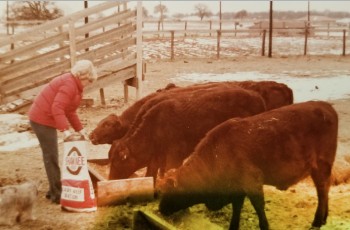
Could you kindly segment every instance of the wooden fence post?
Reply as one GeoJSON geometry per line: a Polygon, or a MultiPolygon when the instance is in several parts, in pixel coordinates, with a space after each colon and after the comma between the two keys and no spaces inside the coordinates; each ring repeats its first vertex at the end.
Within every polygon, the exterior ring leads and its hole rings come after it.
{"type": "Polygon", "coordinates": [[[237,27],[237,26],[239,23],[238,22],[234,22],[234,26],[235,34],[234,36],[236,37],[237,35],[237,31],[236,33],[237,27]]]}
{"type": "Polygon", "coordinates": [[[70,52],[71,68],[76,62],[76,38],[75,27],[75,23],[71,18],[69,21],[69,34],[70,48],[70,52]]]}
{"type": "Polygon", "coordinates": [[[346,54],[346,31],[344,28],[343,33],[343,54],[341,55],[345,56],[346,54]]]}
{"type": "Polygon", "coordinates": [[[263,30],[262,43],[262,56],[265,56],[265,46],[266,34],[266,30],[263,30]]]}
{"type": "MultiPolygon", "coordinates": [[[[209,28],[211,32],[212,29],[212,21],[210,19],[209,24],[209,28]]],[[[210,31],[209,35],[211,38],[212,35],[210,31]]]]}
{"type": "MultiPolygon", "coordinates": [[[[62,34],[64,32],[63,27],[61,24],[58,28],[59,32],[62,34]]],[[[61,41],[60,40],[59,45],[60,48],[64,47],[64,43],[65,42],[61,41]]],[[[64,60],[64,57],[63,56],[59,58],[60,61],[64,60]]]]}
{"type": "Polygon", "coordinates": [[[217,59],[220,59],[220,45],[221,35],[221,31],[219,30],[217,30],[217,59]]]}
{"type": "MultiPolygon", "coordinates": [[[[187,21],[185,21],[185,30],[186,32],[187,30],[187,21]]],[[[187,33],[185,32],[184,36],[186,37],[187,35],[187,33]]]]}
{"type": "Polygon", "coordinates": [[[329,38],[330,35],[330,23],[328,23],[327,26],[327,34],[329,38]]]}
{"type": "Polygon", "coordinates": [[[136,75],[137,80],[136,93],[136,98],[140,100],[142,93],[142,87],[143,67],[142,62],[143,64],[142,49],[142,41],[143,43],[142,36],[142,25],[143,19],[142,2],[138,0],[137,5],[137,20],[136,27],[137,25],[136,38],[136,50],[137,54],[136,75]]]}
{"type": "Polygon", "coordinates": [[[101,102],[102,105],[106,105],[105,97],[104,93],[104,89],[102,88],[99,89],[101,102]]]}
{"type": "MultiPolygon", "coordinates": [[[[158,32],[161,30],[160,29],[160,21],[158,21],[158,32]]],[[[159,32],[158,35],[158,37],[160,37],[160,33],[159,32]]]]}
{"type": "Polygon", "coordinates": [[[171,59],[173,62],[174,58],[174,31],[173,30],[169,32],[171,32],[171,59]]]}
{"type": "MultiPolygon", "coordinates": [[[[13,43],[11,43],[10,48],[12,50],[16,49],[15,48],[15,44],[13,43]]],[[[15,62],[15,61],[13,58],[11,61],[11,64],[15,62]]]]}
{"type": "Polygon", "coordinates": [[[309,30],[308,32],[308,27],[306,27],[305,30],[305,34],[304,49],[304,55],[307,55],[307,47],[308,43],[307,45],[308,41],[308,36],[309,30]]]}

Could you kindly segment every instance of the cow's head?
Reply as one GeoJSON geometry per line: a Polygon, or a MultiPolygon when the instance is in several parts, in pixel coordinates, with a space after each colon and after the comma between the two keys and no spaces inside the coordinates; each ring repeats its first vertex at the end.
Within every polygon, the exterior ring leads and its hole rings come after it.
{"type": "Polygon", "coordinates": [[[112,145],[109,154],[110,168],[109,179],[125,179],[131,176],[134,172],[140,168],[142,168],[142,162],[141,162],[130,153],[130,150],[127,145],[118,140],[117,140],[112,143],[112,145]]]}
{"type": "Polygon", "coordinates": [[[199,203],[203,203],[205,200],[205,194],[203,194],[197,190],[193,190],[192,188],[189,188],[180,181],[179,181],[177,176],[178,170],[171,170],[166,173],[164,178],[157,181],[157,191],[160,195],[159,211],[164,215],[170,215],[180,210],[185,209],[199,203]]]}
{"type": "Polygon", "coordinates": [[[119,139],[125,135],[126,131],[126,129],[122,124],[119,117],[115,114],[110,114],[105,118],[100,121],[95,129],[89,134],[89,138],[93,144],[112,144],[113,140],[119,139]]]}

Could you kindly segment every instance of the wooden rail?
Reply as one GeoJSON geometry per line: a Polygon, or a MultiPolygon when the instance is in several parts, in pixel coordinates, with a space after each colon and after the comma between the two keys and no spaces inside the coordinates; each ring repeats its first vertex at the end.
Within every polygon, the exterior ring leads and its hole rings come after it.
{"type": "Polygon", "coordinates": [[[114,84],[119,81],[124,82],[125,100],[128,100],[127,89],[128,84],[135,87],[139,97],[142,74],[142,60],[140,47],[142,42],[141,28],[137,21],[139,16],[137,13],[143,6],[138,6],[137,10],[131,10],[127,8],[127,2],[110,1],[75,13],[37,26],[23,33],[5,37],[0,39],[0,105],[21,98],[33,98],[43,86],[55,77],[70,70],[77,60],[84,59],[89,59],[97,66],[98,74],[97,83],[91,85],[84,90],[88,92],[98,89],[103,93],[103,87],[114,84]],[[93,16],[106,13],[108,16],[100,17],[93,16]],[[89,16],[88,22],[83,20],[89,16]]]}

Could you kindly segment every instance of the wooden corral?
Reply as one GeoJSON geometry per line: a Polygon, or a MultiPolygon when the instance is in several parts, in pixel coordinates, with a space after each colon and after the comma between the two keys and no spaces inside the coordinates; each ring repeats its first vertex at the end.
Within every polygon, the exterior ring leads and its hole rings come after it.
{"type": "Polygon", "coordinates": [[[136,10],[129,10],[125,1],[109,1],[90,8],[48,22],[32,28],[26,32],[1,38],[0,43],[0,105],[20,99],[32,100],[42,87],[55,77],[70,70],[77,60],[86,59],[91,60],[98,69],[98,81],[83,90],[87,93],[100,88],[101,99],[103,103],[103,88],[120,82],[124,82],[124,91],[125,101],[128,97],[128,85],[136,88],[136,97],[140,96],[142,76],[142,29],[142,13],[137,13],[142,7],[140,2],[136,10]]]}

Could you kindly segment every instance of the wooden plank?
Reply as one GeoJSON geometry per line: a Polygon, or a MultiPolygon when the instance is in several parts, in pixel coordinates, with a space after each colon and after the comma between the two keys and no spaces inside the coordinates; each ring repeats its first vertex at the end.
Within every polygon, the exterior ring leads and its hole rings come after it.
{"type": "MultiPolygon", "coordinates": [[[[27,76],[22,78],[17,79],[9,82],[3,83],[0,88],[2,89],[3,96],[7,97],[16,94],[20,93],[29,89],[32,87],[36,87],[40,85],[48,83],[51,80],[56,76],[66,72],[61,70],[69,69],[70,65],[69,60],[64,61],[58,64],[50,65],[45,68],[35,72],[27,74],[27,76]]],[[[126,68],[135,64],[135,61],[131,60],[115,65],[117,67],[112,69],[107,70],[103,70],[103,69],[99,71],[99,75],[107,75],[118,72],[118,70],[126,68]],[[104,71],[104,73],[100,72],[104,71]]],[[[121,81],[126,79],[122,77],[121,81]]],[[[131,78],[135,76],[131,76],[131,78]]]]}
{"type": "Polygon", "coordinates": [[[39,69],[40,69],[48,65],[48,63],[59,63],[60,58],[61,58],[65,55],[69,55],[69,46],[67,45],[62,47],[55,49],[43,54],[39,54],[30,58],[26,60],[18,61],[0,70],[0,79],[3,81],[9,80],[33,71],[39,69]]]}
{"type": "Polygon", "coordinates": [[[89,32],[99,29],[101,29],[101,32],[103,27],[107,27],[109,25],[118,25],[118,23],[120,23],[129,19],[129,22],[123,22],[125,23],[129,23],[130,21],[130,17],[134,17],[135,15],[135,11],[126,11],[119,15],[120,14],[115,14],[97,21],[88,23],[83,26],[77,28],[77,35],[84,35],[89,32]]]}
{"type": "Polygon", "coordinates": [[[97,194],[97,205],[100,206],[124,204],[128,202],[135,203],[140,202],[149,201],[154,199],[154,190],[153,177],[143,177],[141,178],[135,178],[119,180],[99,181],[97,184],[98,189],[97,194]]]}
{"type": "Polygon", "coordinates": [[[92,36],[88,38],[78,42],[77,47],[78,50],[82,50],[86,48],[88,48],[95,45],[107,46],[108,45],[112,42],[120,41],[124,40],[122,38],[128,37],[132,35],[133,34],[135,30],[135,26],[131,24],[126,24],[126,25],[110,30],[98,35],[92,36]]]}
{"type": "Polygon", "coordinates": [[[96,170],[92,167],[89,165],[88,166],[88,171],[100,181],[107,181],[107,179],[100,175],[97,170],[96,170]]]}
{"type": "Polygon", "coordinates": [[[32,77],[19,78],[6,84],[2,84],[1,87],[5,96],[9,96],[17,94],[19,94],[23,91],[29,90],[30,88],[34,88],[47,83],[53,79],[55,77],[66,72],[62,70],[66,70],[70,68],[70,64],[69,60],[65,60],[67,61],[54,65],[50,65],[45,68],[45,69],[37,71],[34,72],[29,74],[32,77]],[[49,74],[43,74],[43,75],[40,73],[51,73],[49,74]]]}
{"type": "Polygon", "coordinates": [[[29,86],[29,89],[32,85],[34,87],[39,85],[44,84],[51,80],[54,77],[69,71],[71,65],[70,64],[70,60],[68,59],[61,62],[52,64],[48,63],[47,64],[46,66],[42,68],[25,74],[17,77],[15,78],[3,80],[2,83],[1,88],[5,90],[4,91],[8,92],[18,88],[21,87],[25,86],[25,87],[29,86]]]}
{"type": "Polygon", "coordinates": [[[65,55],[69,55],[69,46],[65,46],[56,50],[53,50],[45,54],[39,55],[28,60],[21,62],[16,62],[11,65],[3,70],[0,70],[1,77],[0,78],[1,82],[13,81],[24,76],[31,77],[27,74],[37,71],[45,69],[49,65],[55,64],[59,64],[68,60],[67,58],[59,59],[65,55]]]}
{"type": "Polygon", "coordinates": [[[177,228],[169,223],[162,219],[158,216],[152,213],[147,211],[135,210],[133,214],[133,220],[132,229],[134,230],[147,229],[151,229],[170,230],[176,230],[177,228]]]}
{"type": "Polygon", "coordinates": [[[31,29],[30,33],[16,35],[8,37],[5,40],[1,39],[0,44],[5,44],[6,40],[10,44],[26,39],[33,34],[39,34],[59,27],[61,34],[57,34],[53,33],[53,36],[40,40],[5,53],[0,58],[0,65],[4,67],[0,71],[0,80],[1,82],[0,91],[3,98],[2,103],[20,98],[33,98],[39,90],[56,76],[68,71],[73,63],[79,59],[90,59],[100,66],[102,71],[97,86],[101,87],[116,81],[122,81],[136,77],[136,58],[134,48],[137,40],[133,36],[136,30],[135,19],[136,11],[130,11],[125,6],[123,12],[99,19],[83,26],[76,27],[75,23],[82,18],[90,14],[109,9],[112,6],[117,6],[122,3],[106,3],[85,10],[59,20],[54,20],[31,29]],[[95,35],[86,39],[83,35],[91,30],[97,30],[101,29],[101,33],[91,32],[95,35]],[[61,28],[70,23],[70,31],[65,31],[61,28]],[[5,63],[10,61],[15,58],[17,59],[13,64],[9,65],[5,63]],[[50,50],[45,53],[41,53],[46,48],[50,50]],[[109,30],[103,30],[107,25],[109,30]],[[118,27],[113,28],[116,23],[118,27]],[[68,37],[70,42],[68,47],[68,37]],[[40,50],[40,54],[35,54],[40,50]],[[109,64],[113,61],[113,65],[109,64]],[[85,51],[89,48],[88,52],[85,51]]]}
{"type": "Polygon", "coordinates": [[[49,37],[39,41],[37,41],[25,46],[16,47],[15,49],[0,55],[0,62],[3,63],[7,61],[11,61],[12,59],[17,58],[23,56],[32,56],[32,54],[36,54],[38,50],[58,44],[63,41],[68,39],[68,32],[63,32],[60,34],[58,34],[54,36],[49,37]]]}
{"type": "MultiPolygon", "coordinates": [[[[17,58],[23,56],[31,56],[31,54],[35,53],[39,50],[53,45],[63,43],[61,42],[68,39],[68,32],[64,32],[63,34],[59,34],[33,43],[25,46],[20,47],[0,55],[0,62],[11,61],[15,57],[17,58]]],[[[100,37],[94,36],[94,40],[90,39],[85,39],[81,45],[86,45],[93,42],[98,42],[98,40],[107,40],[110,35],[117,33],[115,32],[122,34],[129,33],[133,32],[131,28],[125,28],[128,24],[130,26],[133,24],[129,23],[122,26],[112,30],[112,34],[110,31],[101,32],[100,37]],[[106,35],[109,34],[109,36],[106,35]]],[[[76,35],[83,35],[90,31],[86,30],[78,29],[76,31],[76,35]]],[[[112,17],[113,21],[110,19],[111,22],[115,23],[115,19],[112,17]]],[[[102,24],[101,28],[106,25],[102,24]]],[[[134,31],[137,28],[134,26],[134,31]]]]}
{"type": "Polygon", "coordinates": [[[69,45],[70,51],[70,61],[71,67],[73,67],[77,60],[76,59],[76,50],[77,52],[76,43],[76,35],[75,31],[76,31],[74,24],[74,21],[70,20],[69,23],[69,37],[70,47],[69,45]]]}
{"type": "Polygon", "coordinates": [[[143,67],[142,63],[143,55],[142,48],[143,50],[142,37],[142,26],[143,14],[142,3],[139,1],[137,4],[137,28],[136,43],[137,63],[137,70],[136,74],[137,79],[136,94],[136,99],[140,99],[142,94],[142,77],[143,73],[142,69],[143,67]]]}
{"type": "MultiPolygon", "coordinates": [[[[13,91],[5,93],[1,91],[3,89],[2,85],[0,88],[0,92],[2,93],[1,103],[7,103],[21,98],[26,99],[31,99],[41,91],[42,89],[53,77],[45,80],[45,82],[41,82],[41,84],[23,86],[13,91]]],[[[136,76],[136,72],[135,67],[131,67],[112,74],[107,74],[103,76],[99,79],[94,84],[87,86],[84,90],[84,92],[89,93],[94,91],[97,89],[105,87],[115,83],[116,82],[125,80],[136,76]]]]}
{"type": "Polygon", "coordinates": [[[119,27],[113,28],[109,30],[107,30],[102,33],[92,36],[87,39],[80,41],[80,45],[83,46],[89,46],[104,43],[108,43],[112,40],[119,40],[123,36],[127,36],[131,35],[135,32],[136,28],[132,23],[128,23],[119,27]]]}
{"type": "Polygon", "coordinates": [[[137,61],[134,59],[128,60],[123,59],[120,63],[113,63],[109,65],[106,65],[102,70],[101,68],[101,72],[112,73],[116,72],[131,66],[136,65],[137,61]]]}
{"type": "MultiPolygon", "coordinates": [[[[56,76],[62,73],[69,71],[71,65],[66,65],[67,59],[60,62],[51,64],[46,62],[39,64],[38,62],[39,69],[29,72],[23,72],[33,68],[27,68],[22,71],[20,69],[10,74],[8,74],[1,78],[2,85],[6,85],[7,91],[14,87],[18,87],[18,85],[25,83],[32,82],[34,78],[36,82],[42,79],[47,78],[52,76],[56,76]],[[46,65],[42,64],[46,63],[46,65]]],[[[77,59],[85,59],[96,60],[100,59],[103,60],[105,56],[112,52],[117,52],[122,50],[130,46],[135,44],[135,38],[125,38],[124,40],[118,41],[113,42],[107,46],[105,46],[89,51],[78,56],[77,59]]],[[[100,61],[100,65],[104,62],[100,61]]],[[[38,67],[36,66],[32,67],[34,68],[38,67]]],[[[115,56],[111,54],[110,56],[115,56]]],[[[35,60],[35,58],[32,59],[35,60]]]]}
{"type": "Polygon", "coordinates": [[[95,65],[99,67],[97,68],[102,70],[101,71],[105,68],[103,67],[107,65],[112,65],[115,63],[117,63],[124,60],[136,59],[135,52],[134,52],[131,50],[125,50],[127,51],[116,53],[110,54],[109,56],[105,57],[102,59],[95,59],[95,65]]]}
{"type": "Polygon", "coordinates": [[[100,165],[108,165],[109,163],[109,159],[107,158],[101,158],[97,159],[88,159],[87,161],[88,163],[92,163],[100,165]]]}
{"type": "MultiPolygon", "coordinates": [[[[12,80],[19,76],[24,75],[32,71],[43,68],[49,64],[46,63],[52,60],[56,60],[66,54],[69,54],[69,45],[62,47],[55,50],[50,51],[44,54],[41,54],[24,61],[16,62],[11,65],[0,70],[0,78],[4,83],[8,80],[12,80]],[[22,70],[25,69],[25,71],[22,70]]],[[[88,47],[93,46],[91,45],[102,43],[108,41],[113,41],[113,38],[124,35],[125,37],[125,32],[131,32],[136,27],[129,27],[132,25],[125,25],[125,27],[121,27],[105,33],[107,34],[99,34],[101,35],[91,37],[82,41],[79,41],[77,45],[77,50],[84,50],[88,47]]],[[[112,47],[108,48],[104,49],[112,53],[112,47]]],[[[104,46],[108,46],[110,44],[104,44],[104,46]]],[[[103,56],[107,54],[105,53],[100,55],[103,56]]],[[[123,46],[123,44],[120,45],[123,46]]]]}
{"type": "Polygon", "coordinates": [[[136,72],[135,68],[137,67],[131,67],[124,70],[119,71],[115,73],[107,75],[101,78],[96,82],[86,87],[84,90],[85,93],[89,93],[94,91],[97,89],[106,87],[116,83],[116,82],[125,80],[131,78],[136,77],[136,72]]]}
{"type": "Polygon", "coordinates": [[[107,1],[107,2],[94,6],[78,12],[72,14],[68,16],[62,17],[48,22],[32,28],[20,34],[13,35],[5,37],[0,40],[0,47],[14,43],[17,41],[25,39],[30,35],[34,35],[42,31],[50,30],[50,29],[58,27],[68,23],[71,20],[76,21],[80,19],[84,18],[90,15],[91,14],[95,14],[101,11],[116,7],[121,4],[121,2],[113,1],[107,1]]]}
{"type": "Polygon", "coordinates": [[[100,59],[104,59],[106,54],[107,55],[109,54],[111,55],[115,52],[121,52],[122,50],[127,48],[133,45],[135,45],[135,38],[127,38],[121,41],[117,41],[112,43],[107,46],[101,47],[97,49],[87,52],[79,56],[81,60],[82,59],[88,59],[93,60],[100,59]]]}

